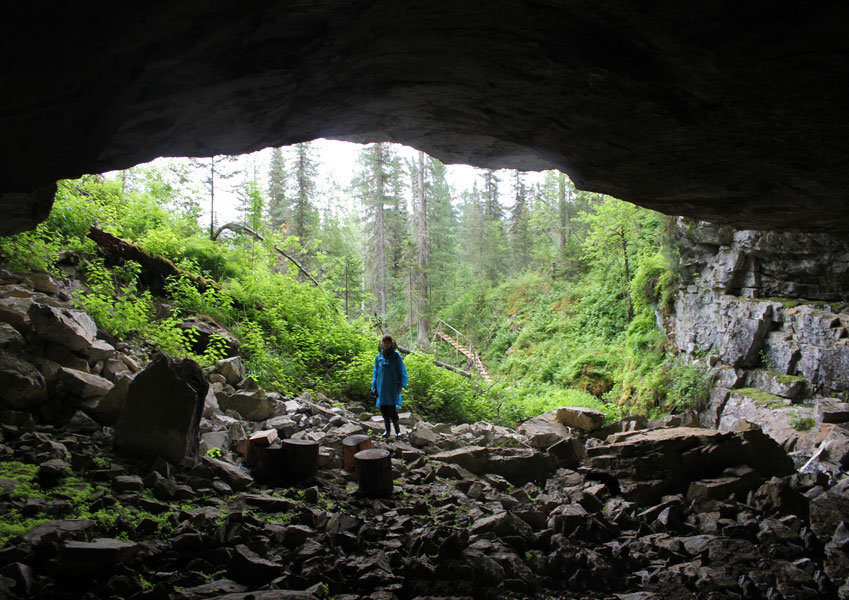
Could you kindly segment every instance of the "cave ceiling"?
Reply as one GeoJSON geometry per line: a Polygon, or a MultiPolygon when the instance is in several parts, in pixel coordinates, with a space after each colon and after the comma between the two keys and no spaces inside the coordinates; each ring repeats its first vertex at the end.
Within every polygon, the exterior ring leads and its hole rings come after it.
{"type": "Polygon", "coordinates": [[[131,8],[82,2],[17,7],[6,12],[3,42],[5,62],[0,79],[0,129],[3,138],[0,174],[0,233],[28,229],[48,214],[55,180],[127,167],[161,156],[203,156],[241,153],[323,137],[355,141],[389,141],[409,144],[447,162],[531,170],[558,168],[568,173],[579,188],[608,194],[668,213],[751,228],[843,232],[849,231],[849,101],[846,94],[849,54],[847,3],[747,2],[442,1],[410,2],[377,0],[308,2],[147,2],[131,8]]]}

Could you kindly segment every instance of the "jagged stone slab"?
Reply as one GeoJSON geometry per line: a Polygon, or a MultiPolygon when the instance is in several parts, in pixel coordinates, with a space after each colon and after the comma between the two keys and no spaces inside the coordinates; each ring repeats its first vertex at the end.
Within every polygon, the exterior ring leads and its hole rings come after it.
{"type": "Polygon", "coordinates": [[[275,416],[280,409],[280,403],[272,397],[266,397],[263,391],[240,391],[232,395],[222,394],[217,397],[219,406],[221,410],[233,410],[240,414],[245,420],[254,421],[263,421],[275,416]]]}
{"type": "Polygon", "coordinates": [[[60,557],[60,563],[63,570],[78,576],[85,576],[102,572],[107,569],[129,560],[139,551],[138,543],[106,538],[99,538],[90,542],[78,541],[68,541],[63,544],[60,557]]]}
{"type": "Polygon", "coordinates": [[[529,449],[516,449],[504,454],[491,454],[483,467],[483,472],[496,474],[502,476],[514,485],[521,485],[531,481],[542,481],[557,468],[558,461],[552,456],[529,449]]]}
{"type": "Polygon", "coordinates": [[[478,446],[470,446],[442,452],[431,455],[431,459],[436,461],[449,463],[458,465],[473,473],[478,474],[482,473],[489,456],[489,452],[487,448],[478,446]]]}
{"type": "Polygon", "coordinates": [[[822,432],[814,421],[814,407],[806,405],[790,405],[788,400],[778,396],[774,396],[755,390],[731,390],[722,410],[718,427],[720,431],[732,431],[739,428],[738,423],[743,422],[754,423],[777,442],[790,450],[812,453],[822,439],[822,432]]]}
{"type": "Polygon", "coordinates": [[[93,523],[87,519],[54,520],[39,525],[26,534],[25,538],[27,542],[34,546],[38,546],[44,543],[62,542],[66,540],[75,539],[87,540],[89,531],[93,528],[93,523]]]}
{"type": "Polygon", "coordinates": [[[843,402],[838,399],[821,399],[817,401],[815,411],[815,419],[818,424],[829,423],[842,423],[849,422],[849,403],[843,402]]]}
{"type": "Polygon", "coordinates": [[[806,393],[807,381],[802,377],[788,375],[765,369],[755,369],[747,372],[745,386],[758,389],[768,393],[793,400],[797,400],[806,393]]]}
{"type": "Polygon", "coordinates": [[[24,339],[18,330],[8,323],[0,321],[0,350],[7,350],[5,349],[15,350],[19,349],[25,344],[24,339]]]}
{"type": "Polygon", "coordinates": [[[568,428],[559,421],[557,417],[557,411],[550,411],[524,421],[517,428],[517,433],[526,437],[529,443],[532,447],[540,449],[547,448],[559,441],[559,440],[571,437],[571,433],[568,428]]]}
{"type": "Polygon", "coordinates": [[[97,400],[107,395],[114,388],[114,383],[100,376],[65,367],[61,367],[57,374],[57,383],[61,391],[72,398],[84,401],[97,400]]]}
{"type": "Polygon", "coordinates": [[[588,448],[587,468],[593,471],[600,471],[617,479],[624,494],[628,499],[642,504],[655,503],[665,494],[685,493],[692,481],[719,476],[725,468],[747,465],[764,477],[794,473],[794,463],[774,440],[757,429],[737,434],[697,428],[665,428],[637,432],[619,442],[588,448]]]}
{"type": "Polygon", "coordinates": [[[12,354],[0,351],[0,398],[15,408],[25,409],[35,407],[47,401],[47,390],[45,377],[32,364],[12,354]]]}
{"type": "Polygon", "coordinates": [[[159,456],[173,463],[178,463],[197,456],[199,436],[198,427],[208,386],[207,381],[197,363],[188,359],[177,360],[161,355],[143,371],[136,376],[129,387],[128,394],[120,417],[116,425],[115,440],[116,445],[137,453],[149,456],[159,456]]]}
{"type": "Polygon", "coordinates": [[[25,298],[17,297],[10,297],[0,298],[0,322],[4,322],[9,324],[22,334],[28,334],[32,325],[28,312],[33,300],[28,293],[25,298]]]}
{"type": "Polygon", "coordinates": [[[242,491],[248,488],[253,482],[253,478],[248,474],[236,466],[223,460],[219,460],[208,457],[202,457],[205,462],[212,466],[217,476],[221,477],[225,481],[236,491],[242,491]]]}
{"type": "Polygon", "coordinates": [[[90,346],[95,340],[97,333],[97,326],[88,314],[80,310],[64,308],[58,308],[34,302],[27,311],[35,332],[44,339],[67,347],[72,350],[82,350],[90,346]]]}
{"type": "Polygon", "coordinates": [[[601,411],[582,407],[559,407],[556,412],[557,420],[565,426],[591,432],[599,429],[604,426],[605,416],[601,411]]]}
{"type": "Polygon", "coordinates": [[[245,377],[246,371],[240,357],[239,356],[219,360],[215,364],[215,368],[217,372],[224,376],[228,383],[234,386],[245,377]]]}

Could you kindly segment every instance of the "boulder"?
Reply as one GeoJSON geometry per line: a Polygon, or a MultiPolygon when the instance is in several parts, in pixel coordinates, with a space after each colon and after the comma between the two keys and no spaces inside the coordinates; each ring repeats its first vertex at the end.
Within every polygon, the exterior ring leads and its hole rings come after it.
{"type": "Polygon", "coordinates": [[[764,432],[784,447],[810,456],[822,439],[822,433],[814,420],[814,408],[806,405],[790,405],[788,400],[751,388],[745,388],[740,390],[731,390],[729,396],[722,409],[718,426],[719,431],[732,431],[740,421],[744,421],[757,424],[764,432]]]}
{"type": "Polygon", "coordinates": [[[488,451],[486,448],[477,446],[468,446],[452,450],[437,453],[430,456],[432,460],[458,465],[475,474],[479,474],[483,472],[484,466],[488,459],[488,451]]]}
{"type": "Polygon", "coordinates": [[[233,490],[242,491],[248,488],[253,482],[253,478],[246,472],[231,463],[205,456],[202,460],[211,467],[217,476],[226,481],[233,490]]]}
{"type": "Polygon", "coordinates": [[[274,416],[280,409],[280,403],[272,397],[266,397],[263,391],[258,390],[256,391],[240,391],[230,395],[224,394],[219,395],[218,399],[218,403],[221,410],[233,410],[240,414],[245,420],[252,421],[264,421],[274,416]]]}
{"type": "Polygon", "coordinates": [[[585,444],[576,438],[564,438],[553,444],[547,448],[546,452],[557,460],[559,467],[571,468],[579,464],[582,460],[586,458],[585,444]]]}
{"type": "Polygon", "coordinates": [[[572,437],[569,429],[557,419],[557,411],[550,411],[527,420],[520,424],[517,429],[517,433],[526,437],[529,443],[532,447],[540,449],[547,448],[562,439],[572,437]]]}
{"type": "Polygon", "coordinates": [[[792,460],[773,439],[756,429],[737,434],[697,428],[669,428],[649,430],[628,434],[617,434],[608,438],[615,442],[588,448],[586,465],[592,471],[602,472],[618,480],[627,499],[644,504],[656,504],[664,494],[686,494],[691,482],[721,476],[723,471],[730,467],[748,466],[764,478],[787,475],[795,471],[792,460]],[[628,436],[617,442],[617,435],[628,436]]]}
{"type": "Polygon", "coordinates": [[[132,384],[134,377],[130,375],[128,371],[123,371],[121,375],[115,376],[112,388],[108,391],[106,395],[100,398],[96,405],[92,408],[92,412],[99,422],[105,425],[112,426],[116,424],[122,411],[128,395],[130,386],[132,384]]]}
{"type": "Polygon", "coordinates": [[[513,536],[520,537],[528,541],[534,541],[534,534],[532,528],[525,521],[509,512],[503,512],[476,520],[471,524],[470,533],[478,535],[484,533],[492,533],[499,537],[504,537],[513,536]]]}
{"type": "Polygon", "coordinates": [[[409,438],[410,444],[418,448],[423,448],[429,445],[434,444],[439,441],[440,436],[433,428],[426,425],[421,425],[410,431],[409,438]]]}
{"type": "Polygon", "coordinates": [[[819,538],[830,538],[834,533],[842,521],[849,522],[849,476],[843,475],[829,490],[821,490],[810,501],[810,518],[811,528],[819,538]]]}
{"type": "Polygon", "coordinates": [[[113,389],[114,385],[111,381],[99,376],[72,369],[61,367],[57,374],[57,392],[85,406],[95,407],[103,397],[113,389]]]}
{"type": "Polygon", "coordinates": [[[97,332],[97,326],[88,314],[80,310],[64,308],[58,308],[34,302],[29,308],[28,313],[35,333],[44,339],[64,346],[72,350],[82,350],[88,347],[94,342],[97,332]]]}
{"type": "Polygon", "coordinates": [[[826,424],[843,423],[849,422],[849,403],[843,402],[838,399],[830,398],[817,399],[815,410],[815,420],[818,425],[826,424]]]}
{"type": "Polygon", "coordinates": [[[503,452],[495,455],[491,454],[483,467],[483,472],[500,475],[514,485],[521,485],[531,481],[542,481],[556,470],[558,462],[554,457],[531,449],[516,449],[510,450],[498,451],[503,452]]]}
{"type": "Polygon", "coordinates": [[[4,322],[0,322],[0,350],[15,350],[21,348],[25,343],[22,335],[11,324],[4,322]]]}
{"type": "Polygon", "coordinates": [[[266,420],[265,427],[276,429],[280,438],[284,439],[290,437],[299,431],[299,426],[289,416],[281,415],[266,420]]]}
{"type": "Polygon", "coordinates": [[[245,377],[246,371],[240,357],[237,356],[229,358],[223,359],[215,362],[215,368],[218,373],[225,377],[225,378],[229,384],[234,386],[245,377]]]}
{"type": "Polygon", "coordinates": [[[222,339],[224,343],[224,347],[226,351],[226,356],[230,358],[238,356],[239,353],[240,343],[226,328],[209,315],[199,314],[185,319],[177,325],[178,329],[195,331],[192,344],[192,351],[198,354],[203,354],[207,349],[214,335],[222,339]]]}
{"type": "Polygon", "coordinates": [[[80,352],[90,360],[95,361],[111,359],[117,355],[116,349],[109,343],[103,340],[95,339],[91,344],[91,345],[80,350],[80,352]]]}
{"type": "Polygon", "coordinates": [[[602,428],[596,431],[592,432],[591,436],[603,439],[616,433],[631,432],[645,429],[649,427],[649,423],[645,416],[641,415],[634,415],[625,417],[602,428]]]}
{"type": "Polygon", "coordinates": [[[131,560],[138,551],[139,545],[135,543],[115,539],[99,538],[90,542],[80,541],[66,541],[62,547],[59,562],[62,570],[75,577],[88,577],[102,572],[117,565],[131,560]]]}
{"type": "Polygon", "coordinates": [[[116,426],[115,444],[128,450],[150,456],[160,456],[174,464],[196,457],[198,446],[198,427],[203,407],[203,403],[209,385],[197,363],[188,359],[176,360],[160,354],[147,368],[137,375],[129,387],[127,398],[116,426]]]}
{"type": "Polygon", "coordinates": [[[28,279],[31,281],[33,289],[39,292],[54,294],[59,291],[59,286],[53,278],[47,273],[37,272],[27,274],[28,279]]]}
{"type": "Polygon", "coordinates": [[[90,434],[101,431],[101,425],[86,413],[80,410],[78,410],[73,414],[66,427],[70,433],[85,434],[90,434]]]}
{"type": "Polygon", "coordinates": [[[93,528],[93,523],[87,519],[72,519],[68,520],[62,520],[50,521],[37,526],[25,535],[25,540],[35,548],[43,544],[49,544],[71,540],[88,540],[89,531],[93,528]]]}
{"type": "Polygon", "coordinates": [[[590,432],[599,429],[604,426],[605,415],[598,410],[581,407],[559,407],[556,412],[556,416],[558,421],[565,426],[590,432]]]}
{"type": "Polygon", "coordinates": [[[47,400],[47,388],[44,376],[30,363],[6,352],[0,351],[0,398],[14,408],[26,409],[38,406],[47,400]]]}
{"type": "Polygon", "coordinates": [[[225,430],[223,431],[215,431],[206,433],[201,436],[199,449],[201,453],[205,455],[207,451],[213,448],[217,448],[226,451],[229,447],[229,433],[225,430]]]}
{"type": "Polygon", "coordinates": [[[202,417],[209,418],[216,412],[220,410],[220,409],[213,385],[210,385],[207,391],[207,393],[204,399],[204,405],[202,413],[202,417]]]}
{"type": "Polygon", "coordinates": [[[28,295],[26,298],[14,297],[10,297],[0,298],[0,321],[9,324],[22,334],[25,335],[29,333],[31,329],[31,320],[28,313],[29,309],[32,304],[32,300],[28,295]]]}
{"type": "Polygon", "coordinates": [[[230,563],[227,567],[228,573],[234,580],[256,585],[265,583],[278,576],[282,573],[283,569],[282,565],[264,559],[240,543],[235,549],[230,563]]]}
{"type": "Polygon", "coordinates": [[[744,385],[747,387],[755,388],[780,397],[796,400],[802,397],[806,393],[808,381],[802,377],[789,375],[765,369],[754,369],[747,372],[744,385]]]}

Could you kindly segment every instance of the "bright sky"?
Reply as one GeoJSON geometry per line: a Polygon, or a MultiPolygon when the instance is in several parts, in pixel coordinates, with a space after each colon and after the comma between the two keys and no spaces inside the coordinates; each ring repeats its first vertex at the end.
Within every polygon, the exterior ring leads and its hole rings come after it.
{"type": "MultiPolygon", "coordinates": [[[[332,196],[334,185],[345,190],[350,184],[357,168],[357,156],[365,145],[331,140],[319,139],[312,142],[313,152],[318,165],[318,200],[332,196]]],[[[234,189],[240,187],[251,173],[255,173],[264,190],[267,185],[271,149],[267,148],[253,153],[240,156],[236,171],[242,171],[245,175],[238,174],[227,181],[216,182],[216,220],[219,224],[237,220],[239,201],[234,189]]],[[[480,169],[467,165],[447,165],[447,179],[457,195],[466,190],[471,190],[475,182],[481,187],[482,182],[480,169]]],[[[504,204],[509,206],[512,202],[512,181],[505,172],[498,172],[501,180],[500,190],[504,204]]],[[[418,151],[408,146],[392,145],[403,158],[415,159],[418,151]]],[[[530,186],[542,181],[544,175],[540,172],[528,172],[525,177],[526,184],[530,186]]],[[[166,167],[171,161],[184,161],[189,159],[161,158],[151,162],[151,166],[166,167]]],[[[194,186],[200,195],[205,195],[198,173],[194,186]]],[[[208,221],[208,206],[201,201],[205,213],[201,221],[208,221]]]]}

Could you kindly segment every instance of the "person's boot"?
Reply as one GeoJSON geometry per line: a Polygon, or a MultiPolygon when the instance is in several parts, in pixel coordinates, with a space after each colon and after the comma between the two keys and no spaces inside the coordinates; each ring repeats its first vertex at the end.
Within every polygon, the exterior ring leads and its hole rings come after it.
{"type": "Polygon", "coordinates": [[[382,438],[387,439],[390,437],[390,431],[388,430],[382,434],[382,438]]]}

